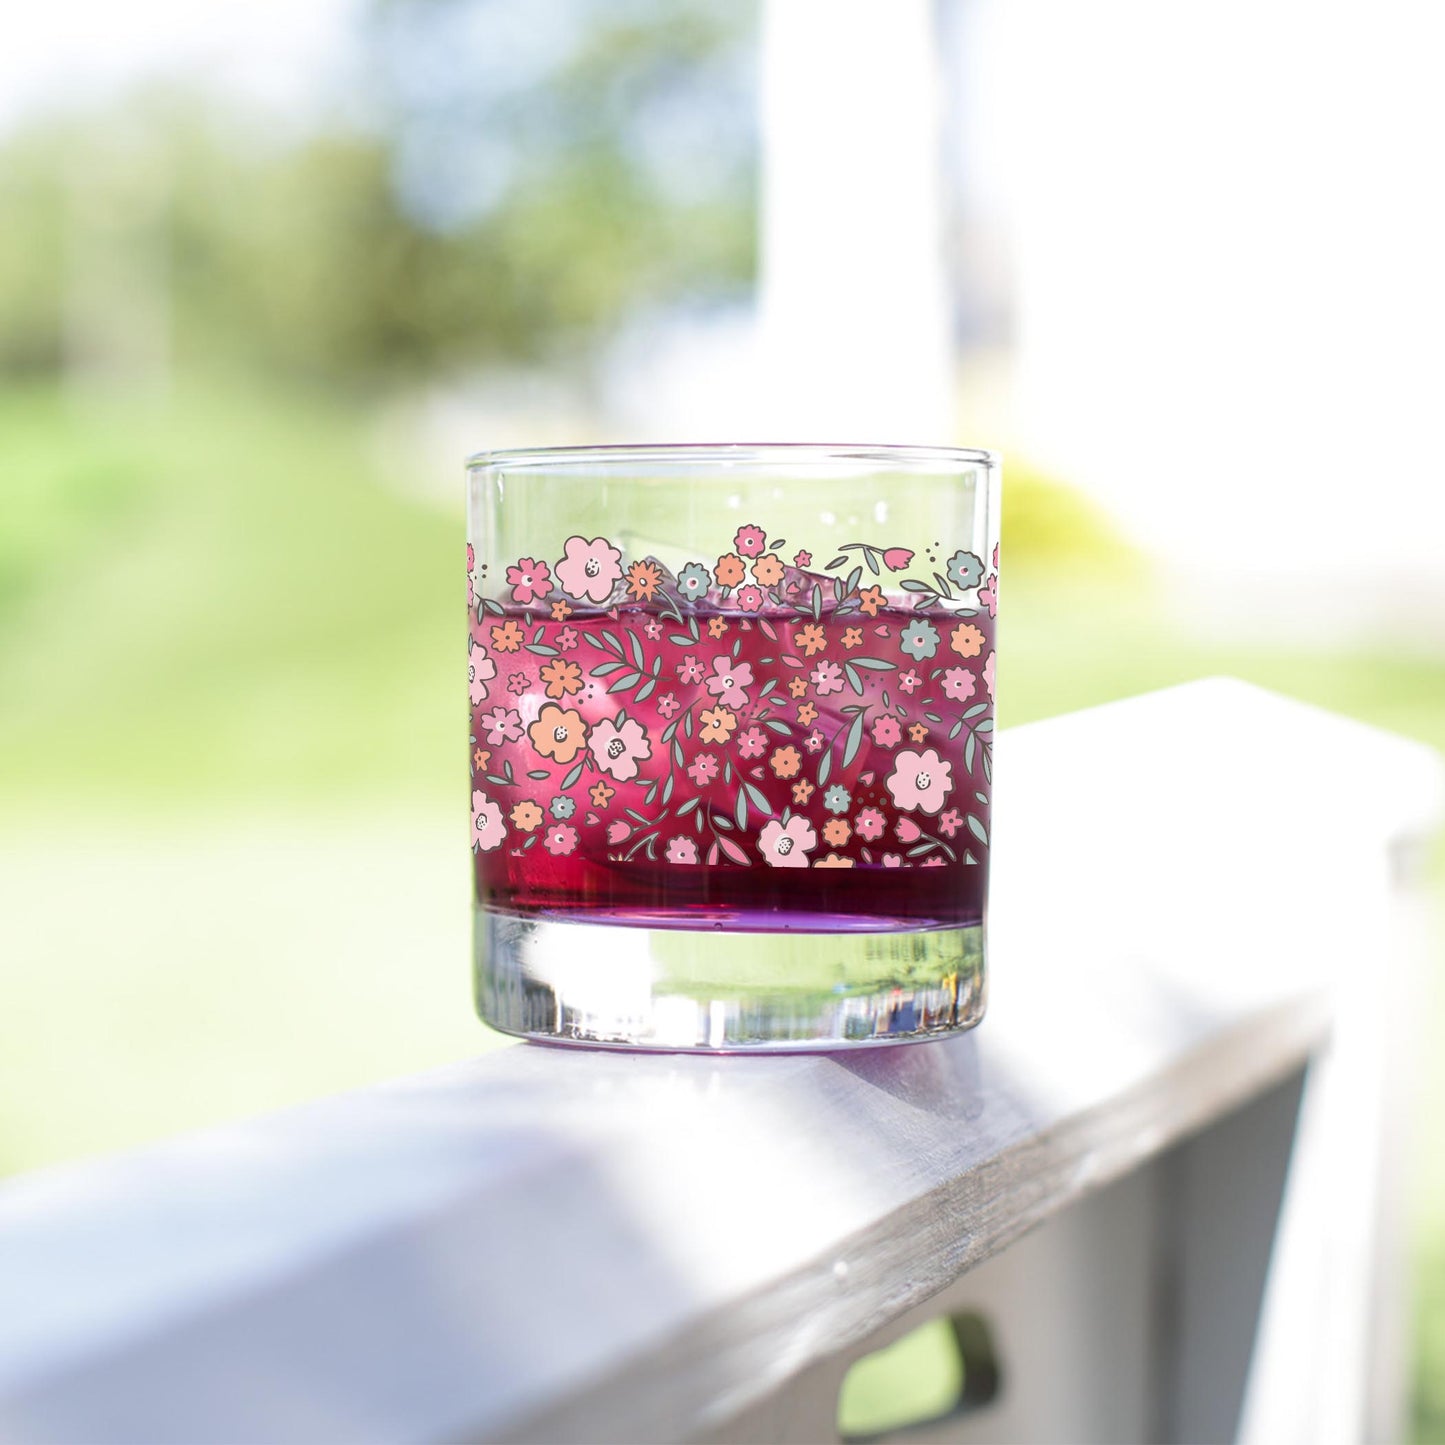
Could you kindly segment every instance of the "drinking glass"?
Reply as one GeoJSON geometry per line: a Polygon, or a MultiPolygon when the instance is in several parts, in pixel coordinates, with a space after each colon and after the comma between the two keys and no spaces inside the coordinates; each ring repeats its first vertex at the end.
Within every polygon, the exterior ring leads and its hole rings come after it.
{"type": "Polygon", "coordinates": [[[995,676],[998,458],[985,450],[782,444],[553,449],[483,453],[469,461],[469,659],[476,993],[480,1015],[497,1029],[534,1038],[637,1048],[767,1050],[918,1040],[973,1026],[983,1014],[995,676]]]}

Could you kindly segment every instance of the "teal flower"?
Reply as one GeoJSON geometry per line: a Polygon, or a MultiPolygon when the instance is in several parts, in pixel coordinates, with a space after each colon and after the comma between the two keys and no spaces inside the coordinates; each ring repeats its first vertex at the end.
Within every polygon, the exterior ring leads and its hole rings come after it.
{"type": "Polygon", "coordinates": [[[677,577],[677,587],[681,597],[690,602],[695,602],[705,595],[711,583],[711,576],[706,567],[696,561],[685,565],[677,577]]]}
{"type": "Polygon", "coordinates": [[[555,819],[562,820],[570,818],[575,813],[576,803],[570,796],[560,795],[553,798],[549,806],[551,814],[555,819]]]}
{"type": "Polygon", "coordinates": [[[847,811],[851,802],[851,797],[848,789],[839,783],[827,788],[824,798],[824,805],[830,812],[841,815],[847,811]]]}
{"type": "Polygon", "coordinates": [[[970,590],[978,585],[984,575],[984,563],[974,554],[965,550],[960,550],[949,559],[947,565],[947,576],[961,590],[970,590]]]}
{"type": "Polygon", "coordinates": [[[918,618],[909,623],[900,634],[899,647],[916,660],[921,661],[932,657],[937,649],[939,638],[938,632],[926,619],[918,618]]]}

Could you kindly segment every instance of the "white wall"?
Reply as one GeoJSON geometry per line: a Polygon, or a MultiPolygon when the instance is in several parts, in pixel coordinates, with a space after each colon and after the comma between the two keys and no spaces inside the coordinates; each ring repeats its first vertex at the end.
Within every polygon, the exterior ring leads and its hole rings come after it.
{"type": "Polygon", "coordinates": [[[1445,471],[1435,431],[1445,377],[1445,88],[1439,81],[1445,10],[1393,0],[1343,4],[1248,0],[1188,6],[1156,0],[968,0],[964,31],[968,178],[974,205],[1010,228],[1017,295],[1013,393],[1017,445],[1101,498],[1136,535],[1204,586],[1311,614],[1322,601],[1420,617],[1422,601],[1445,632],[1445,471]]]}

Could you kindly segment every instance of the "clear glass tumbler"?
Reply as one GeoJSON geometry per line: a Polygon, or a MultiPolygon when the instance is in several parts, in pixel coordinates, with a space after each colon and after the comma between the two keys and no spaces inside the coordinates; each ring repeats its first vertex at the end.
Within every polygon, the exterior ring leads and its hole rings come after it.
{"type": "Polygon", "coordinates": [[[469,462],[469,638],[476,988],[481,1017],[503,1031],[544,1039],[639,1048],[746,1050],[821,1048],[922,1039],[973,1026],[983,1014],[995,676],[998,459],[986,451],[880,446],[716,445],[492,452],[469,462]]]}

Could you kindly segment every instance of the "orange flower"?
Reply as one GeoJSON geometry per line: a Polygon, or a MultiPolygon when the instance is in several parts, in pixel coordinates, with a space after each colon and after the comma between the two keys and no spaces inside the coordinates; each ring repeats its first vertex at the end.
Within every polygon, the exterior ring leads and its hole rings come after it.
{"type": "Polygon", "coordinates": [[[626,571],[628,594],[636,600],[649,600],[654,597],[662,580],[662,571],[657,564],[649,560],[640,560],[631,564],[626,571]]]}
{"type": "Polygon", "coordinates": [[[810,700],[800,705],[797,715],[799,722],[805,726],[811,725],[817,716],[817,709],[810,700]]]}
{"type": "Polygon", "coordinates": [[[863,640],[862,629],[858,627],[849,627],[844,631],[843,642],[845,648],[852,649],[861,645],[863,640]]]}
{"type": "Polygon", "coordinates": [[[523,640],[523,634],[518,621],[509,619],[505,623],[491,626],[492,645],[499,653],[515,653],[519,651],[523,640]]]}
{"type": "Polygon", "coordinates": [[[753,576],[758,583],[765,587],[774,586],[784,578],[785,567],[774,553],[767,553],[755,559],[752,565],[753,576]]]}
{"type": "Polygon", "coordinates": [[[555,657],[541,668],[541,679],[546,685],[545,691],[547,696],[556,699],[575,694],[583,689],[581,667],[576,663],[555,657]]]}
{"type": "Polygon", "coordinates": [[[580,713],[574,710],[564,710],[550,703],[543,706],[537,720],[530,725],[528,732],[534,749],[541,755],[564,765],[570,763],[582,746],[585,736],[585,727],[580,713]]]}
{"type": "Polygon", "coordinates": [[[590,789],[590,796],[593,806],[599,808],[605,808],[615,794],[615,790],[604,781],[600,780],[590,789]]]}
{"type": "Polygon", "coordinates": [[[566,600],[559,598],[551,603],[551,615],[554,621],[563,622],[571,614],[573,610],[566,600]]]}
{"type": "Polygon", "coordinates": [[[746,575],[745,565],[740,557],[735,554],[725,554],[718,559],[715,571],[715,579],[720,587],[735,587],[742,583],[746,575]]]}
{"type": "Polygon", "coordinates": [[[851,835],[851,828],[848,822],[842,818],[832,818],[824,825],[822,832],[824,840],[832,847],[838,848],[844,846],[851,835]]]}
{"type": "Polygon", "coordinates": [[[710,619],[707,629],[711,637],[715,639],[719,638],[727,631],[728,624],[721,616],[715,616],[710,619]]]}
{"type": "Polygon", "coordinates": [[[862,590],[859,595],[860,606],[867,616],[874,617],[885,600],[882,588],[876,584],[862,590]]]}
{"type": "Polygon", "coordinates": [[[817,868],[851,868],[855,866],[855,860],[836,853],[831,853],[816,861],[813,866],[817,868]]]}
{"type": "Polygon", "coordinates": [[[489,750],[478,748],[474,751],[473,760],[475,768],[480,771],[485,769],[489,762],[491,754],[489,750]]]}
{"type": "Polygon", "coordinates": [[[729,708],[721,704],[713,708],[704,710],[699,715],[702,726],[698,735],[703,743],[722,743],[727,741],[731,733],[736,729],[738,721],[737,715],[729,708]]]}
{"type": "Polygon", "coordinates": [[[510,814],[511,820],[520,831],[530,832],[540,825],[544,816],[540,807],[532,800],[523,800],[513,807],[510,814]]]}
{"type": "Polygon", "coordinates": [[[795,644],[803,651],[805,656],[810,657],[826,648],[826,636],[823,627],[816,623],[808,623],[794,636],[795,644]]]}
{"type": "Polygon", "coordinates": [[[787,779],[796,776],[801,766],[801,755],[795,747],[785,746],[775,750],[770,760],[770,765],[776,776],[781,779],[787,779]]]}
{"type": "Polygon", "coordinates": [[[928,735],[928,728],[921,722],[915,722],[908,729],[910,737],[915,744],[922,743],[928,735]]]}
{"type": "Polygon", "coordinates": [[[561,657],[554,658],[542,668],[542,681],[546,683],[546,694],[551,698],[567,698],[576,692],[582,692],[582,669],[574,662],[567,662],[561,657]]]}
{"type": "Polygon", "coordinates": [[[792,795],[794,803],[799,806],[805,806],[815,790],[814,785],[806,779],[801,779],[793,784],[792,795]]]}
{"type": "Polygon", "coordinates": [[[982,631],[970,623],[962,622],[951,632],[950,643],[954,651],[961,657],[966,659],[978,656],[981,652],[986,640],[982,631]]]}
{"type": "Polygon", "coordinates": [[[805,696],[807,689],[807,683],[802,677],[793,677],[789,683],[789,691],[791,696],[796,699],[805,696]]]}

